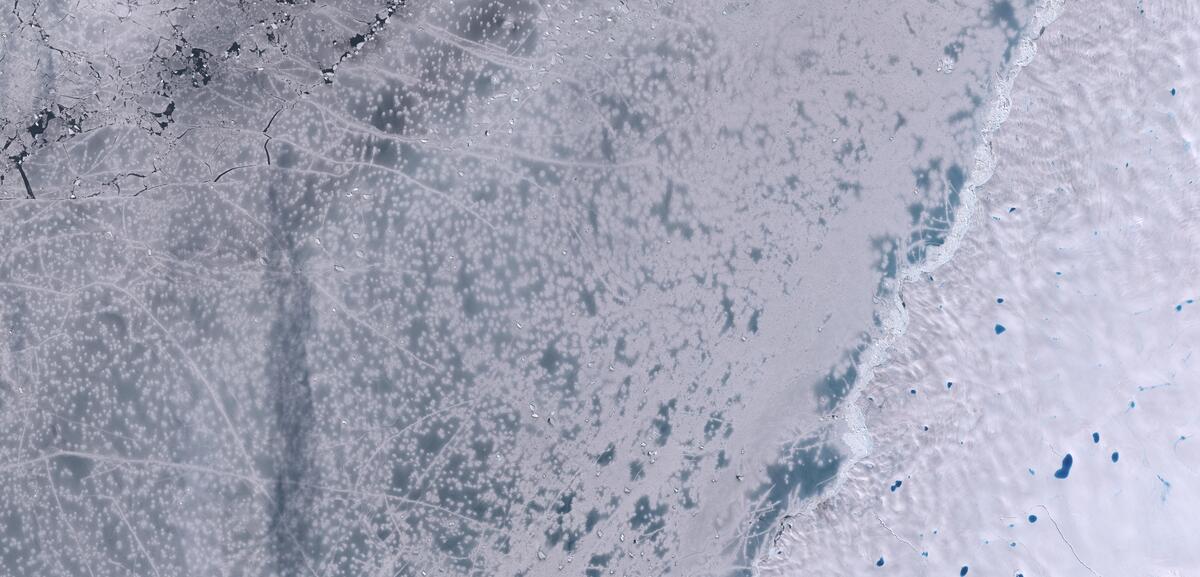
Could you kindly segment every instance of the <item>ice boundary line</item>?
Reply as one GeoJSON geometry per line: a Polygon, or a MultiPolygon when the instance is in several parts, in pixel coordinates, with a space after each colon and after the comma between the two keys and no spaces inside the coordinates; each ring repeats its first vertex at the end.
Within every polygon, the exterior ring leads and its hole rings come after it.
{"type": "MultiPolygon", "coordinates": [[[[1032,62],[1037,52],[1036,42],[1048,27],[1061,16],[1066,0],[1039,0],[1033,19],[1021,35],[1017,52],[1011,64],[997,79],[984,126],[980,130],[980,139],[974,150],[974,165],[962,190],[962,203],[945,241],[941,246],[929,249],[925,258],[919,264],[901,267],[891,290],[890,306],[885,306],[879,336],[866,349],[863,361],[857,367],[859,376],[842,403],[845,426],[849,429],[841,438],[852,452],[844,461],[830,486],[819,495],[806,500],[786,514],[788,518],[806,514],[839,495],[848,473],[872,453],[874,446],[859,400],[864,389],[874,381],[876,370],[889,360],[889,353],[898,340],[906,335],[910,314],[903,304],[903,291],[905,287],[935,271],[952,260],[974,223],[978,206],[977,189],[987,183],[993,175],[997,164],[992,148],[993,136],[1007,119],[1011,108],[1011,92],[1015,81],[1023,69],[1032,62]]],[[[759,573],[759,562],[754,562],[755,574],[759,573]]]]}

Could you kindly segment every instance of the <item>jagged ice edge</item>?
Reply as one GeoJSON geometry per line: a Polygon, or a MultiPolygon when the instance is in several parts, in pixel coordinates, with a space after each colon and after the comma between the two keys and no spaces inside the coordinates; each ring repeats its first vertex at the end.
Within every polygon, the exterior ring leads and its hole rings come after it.
{"type": "Polygon", "coordinates": [[[845,460],[829,488],[799,505],[787,517],[792,517],[809,513],[838,495],[850,471],[873,452],[874,444],[859,402],[862,392],[874,379],[876,370],[889,359],[889,351],[906,333],[910,316],[903,302],[902,294],[905,287],[937,270],[952,260],[973,225],[978,207],[977,189],[989,181],[997,163],[992,148],[993,136],[1008,117],[1011,107],[1011,90],[1022,69],[1031,63],[1037,51],[1036,40],[1063,12],[1065,0],[1040,0],[1032,22],[1022,34],[1013,63],[997,80],[993,90],[994,95],[974,153],[974,165],[962,190],[962,204],[945,242],[940,246],[929,249],[925,259],[915,265],[905,266],[899,271],[889,305],[882,316],[880,336],[870,344],[858,369],[859,378],[844,400],[844,421],[848,430],[842,438],[852,453],[845,460]]]}

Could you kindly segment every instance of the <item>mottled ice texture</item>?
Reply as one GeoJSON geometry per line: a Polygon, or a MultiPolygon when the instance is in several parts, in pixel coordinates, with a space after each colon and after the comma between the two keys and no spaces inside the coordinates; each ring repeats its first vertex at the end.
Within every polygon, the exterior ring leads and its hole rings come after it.
{"type": "Polygon", "coordinates": [[[854,465],[846,464],[840,490],[791,519],[763,575],[952,575],[968,566],[971,575],[1077,576],[1167,576],[1195,574],[1200,567],[1196,533],[1200,502],[1200,400],[1196,350],[1200,343],[1200,310],[1193,305],[1200,289],[1200,172],[1193,143],[1200,128],[1200,33],[1197,3],[1147,2],[1067,3],[1036,41],[1037,54],[1016,80],[1009,116],[994,138],[995,173],[981,188],[973,224],[950,263],[913,280],[901,293],[909,319],[906,332],[854,403],[864,413],[868,446],[854,465]],[[889,491],[895,480],[904,480],[901,490],[889,491]]]}
{"type": "MultiPolygon", "coordinates": [[[[437,1],[12,1],[0,13],[0,576],[111,576],[743,575],[751,572],[789,521],[783,512],[828,486],[851,450],[839,440],[844,406],[892,296],[896,274],[946,242],[995,86],[1017,53],[1032,7],[1008,0],[883,2],[437,1]]],[[[1066,450],[1077,455],[1070,483],[1095,477],[1090,459],[1113,447],[1127,456],[1105,471],[1132,471],[1150,453],[1110,423],[1086,422],[1105,436],[1099,448],[1065,443],[1028,464],[1043,478],[1066,450]]],[[[1032,333],[1022,287],[1005,289],[1011,301],[976,318],[981,334],[952,340],[1015,348],[1032,333]]],[[[895,385],[915,416],[939,399],[983,399],[977,374],[957,364],[955,373],[895,385]]],[[[882,540],[845,541],[841,523],[802,532],[835,547],[819,564],[862,549],[845,570],[903,567],[912,561],[882,540]]],[[[889,468],[877,488],[899,503],[932,489],[917,478],[922,452],[909,469],[889,468]]],[[[1137,394],[1145,405],[1185,387],[1181,383],[1137,394]]],[[[1079,259],[1063,258],[1063,287],[1082,274],[1079,259]]],[[[1186,479],[1163,463],[1161,472],[1182,494],[1186,479]]],[[[1188,288],[1178,284],[1157,297],[1179,303],[1188,288]]],[[[1110,41],[1117,32],[1102,29],[1080,45],[1110,41]]],[[[977,271],[1020,269],[987,261],[977,271]]],[[[1047,503],[1061,527],[1072,522],[1047,503]]]]}

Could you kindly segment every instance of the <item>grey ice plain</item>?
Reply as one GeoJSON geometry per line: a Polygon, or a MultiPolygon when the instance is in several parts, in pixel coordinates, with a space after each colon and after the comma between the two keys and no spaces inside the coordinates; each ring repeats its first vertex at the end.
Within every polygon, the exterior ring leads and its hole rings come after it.
{"type": "Polygon", "coordinates": [[[836,426],[899,269],[920,262],[952,226],[994,80],[1007,68],[1033,7],[1011,2],[815,3],[445,1],[73,2],[16,0],[0,17],[0,576],[115,576],[750,575],[791,523],[788,512],[832,482],[846,453],[836,426]]]}

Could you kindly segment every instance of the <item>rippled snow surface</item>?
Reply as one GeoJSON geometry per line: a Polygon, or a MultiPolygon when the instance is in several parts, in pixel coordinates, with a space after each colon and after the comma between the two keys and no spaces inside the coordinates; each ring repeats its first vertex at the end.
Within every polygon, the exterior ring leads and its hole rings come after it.
{"type": "Polygon", "coordinates": [[[13,1],[0,15],[0,576],[580,576],[913,575],[1188,575],[1200,562],[1188,539],[1197,512],[1193,343],[1199,342],[1195,176],[1196,3],[991,0],[882,2],[710,1],[306,0],[13,1]]]}

